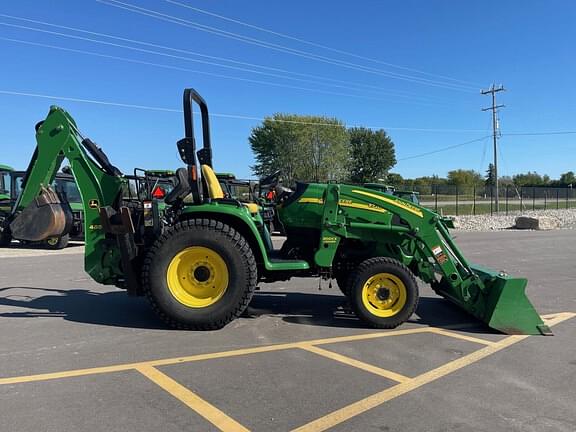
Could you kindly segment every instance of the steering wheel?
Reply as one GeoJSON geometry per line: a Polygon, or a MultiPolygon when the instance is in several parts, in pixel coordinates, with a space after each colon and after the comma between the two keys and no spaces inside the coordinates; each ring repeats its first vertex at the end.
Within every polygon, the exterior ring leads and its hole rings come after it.
{"type": "Polygon", "coordinates": [[[265,187],[269,189],[274,191],[274,196],[273,200],[276,202],[281,202],[294,191],[281,185],[281,170],[277,170],[272,174],[267,176],[260,180],[260,188],[265,187]]]}
{"type": "Polygon", "coordinates": [[[281,170],[277,170],[272,174],[267,176],[262,179],[260,179],[260,187],[265,186],[275,187],[277,184],[279,180],[281,174],[281,170]]]}

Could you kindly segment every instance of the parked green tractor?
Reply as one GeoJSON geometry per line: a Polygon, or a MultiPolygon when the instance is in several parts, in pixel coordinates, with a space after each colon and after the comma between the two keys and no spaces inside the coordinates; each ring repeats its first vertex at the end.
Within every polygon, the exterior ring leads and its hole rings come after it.
{"type": "Polygon", "coordinates": [[[0,164],[0,211],[5,212],[10,212],[10,194],[11,178],[11,174],[14,170],[12,167],[5,165],[0,164]]]}
{"type": "Polygon", "coordinates": [[[11,209],[11,196],[10,192],[11,184],[11,173],[13,172],[13,168],[9,166],[0,164],[0,247],[10,244],[11,238],[3,231],[4,222],[6,218],[10,213],[11,209]]]}
{"type": "Polygon", "coordinates": [[[435,213],[405,200],[363,187],[347,185],[298,183],[294,190],[284,187],[277,176],[274,184],[276,209],[286,230],[287,239],[281,249],[274,249],[257,205],[225,197],[212,166],[212,155],[207,104],[196,91],[187,88],[184,93],[185,137],[176,144],[186,168],[176,170],[174,187],[165,198],[167,206],[163,211],[154,197],[125,198],[122,192],[128,180],[90,139],[83,137],[73,119],[62,108],[52,107],[47,117],[36,129],[37,148],[27,172],[23,191],[7,223],[13,238],[26,240],[61,235],[66,231],[66,210],[47,186],[64,158],[68,159],[84,203],[86,240],[85,269],[96,282],[125,288],[131,295],[146,295],[159,315],[174,328],[213,329],[222,327],[239,316],[247,306],[259,281],[276,281],[299,277],[335,279],[360,319],[376,328],[393,328],[408,320],[416,308],[419,295],[416,277],[431,285],[433,289],[494,329],[513,334],[551,334],[525,295],[526,280],[470,265],[447,232],[448,222],[435,213]],[[196,152],[193,124],[193,101],[199,106],[202,120],[202,148],[196,152]]]}
{"type": "Polygon", "coordinates": [[[397,190],[394,186],[388,185],[381,183],[366,183],[362,185],[366,188],[375,190],[391,195],[396,196],[411,202],[415,204],[420,204],[419,192],[408,190],[397,190]]]}
{"type": "MultiPolygon", "coordinates": [[[[63,173],[57,173],[52,183],[52,187],[65,203],[69,205],[72,216],[72,223],[68,233],[58,237],[52,237],[35,242],[28,242],[29,244],[36,245],[49,249],[61,249],[67,246],[70,238],[77,240],[83,240],[83,207],[80,195],[78,189],[75,184],[73,176],[63,173]]],[[[8,232],[3,229],[2,221],[10,215],[13,207],[22,189],[22,183],[25,175],[25,171],[17,171],[5,165],[0,165],[0,247],[6,247],[10,245],[12,239],[8,232]]]]}

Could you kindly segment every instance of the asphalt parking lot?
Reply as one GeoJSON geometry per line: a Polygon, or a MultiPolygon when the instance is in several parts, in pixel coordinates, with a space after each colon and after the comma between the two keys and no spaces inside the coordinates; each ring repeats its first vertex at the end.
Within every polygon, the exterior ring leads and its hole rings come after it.
{"type": "Polygon", "coordinates": [[[244,317],[215,332],[171,331],[158,321],[144,299],[127,297],[124,292],[93,283],[82,270],[82,246],[74,246],[62,251],[0,250],[0,431],[141,431],[324,431],[576,431],[576,265],[576,231],[530,232],[507,231],[486,233],[456,233],[457,241],[470,261],[529,278],[528,294],[539,311],[553,327],[554,337],[507,336],[493,333],[422,286],[420,306],[410,322],[390,332],[366,328],[343,308],[345,300],[337,288],[329,289],[326,282],[319,292],[317,280],[303,280],[261,285],[244,317]]]}

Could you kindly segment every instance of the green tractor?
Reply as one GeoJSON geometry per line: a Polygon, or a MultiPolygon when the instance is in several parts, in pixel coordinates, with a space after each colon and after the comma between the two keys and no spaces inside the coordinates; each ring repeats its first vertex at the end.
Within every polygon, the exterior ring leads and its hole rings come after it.
{"type": "Polygon", "coordinates": [[[0,247],[2,247],[10,244],[11,240],[9,236],[3,231],[4,222],[11,211],[11,175],[14,170],[9,166],[0,164],[0,247]]]}
{"type": "Polygon", "coordinates": [[[376,190],[390,195],[396,196],[411,202],[415,204],[419,204],[420,202],[419,192],[408,190],[397,190],[394,186],[388,185],[381,183],[364,183],[363,187],[370,189],[376,190]]]}
{"type": "Polygon", "coordinates": [[[0,164],[0,212],[7,213],[10,211],[10,207],[11,191],[10,193],[11,185],[11,173],[15,170],[11,167],[6,165],[0,164]]]}
{"type": "MultiPolygon", "coordinates": [[[[70,238],[77,240],[83,240],[83,207],[81,197],[72,176],[63,172],[56,174],[51,186],[61,198],[61,200],[69,205],[72,216],[72,223],[68,233],[58,237],[52,237],[35,242],[27,242],[28,244],[37,245],[49,249],[61,249],[67,246],[70,238]]],[[[0,165],[0,247],[6,247],[10,245],[12,240],[8,230],[2,229],[2,221],[9,216],[21,190],[25,172],[15,170],[5,165],[0,165]]]]}
{"type": "Polygon", "coordinates": [[[431,285],[433,289],[491,327],[506,333],[545,334],[551,333],[525,295],[526,280],[470,265],[448,233],[449,222],[433,212],[405,200],[369,189],[352,185],[298,183],[294,190],[284,187],[277,176],[274,184],[276,209],[288,237],[280,249],[274,248],[257,204],[226,198],[212,167],[212,152],[207,104],[193,88],[184,92],[185,137],[176,143],[185,167],[176,170],[174,187],[164,198],[167,207],[161,210],[159,200],[152,197],[125,198],[122,192],[128,180],[90,139],[83,137],[73,119],[62,108],[52,107],[47,117],[36,129],[37,148],[27,173],[23,191],[5,227],[17,239],[34,239],[62,235],[66,229],[66,211],[47,185],[63,159],[67,158],[84,202],[86,240],[84,269],[97,282],[126,289],[129,295],[146,295],[154,309],[171,327],[200,330],[221,328],[239,316],[248,305],[259,281],[271,282],[298,277],[335,279],[360,319],[376,328],[393,328],[408,320],[416,308],[419,296],[416,277],[431,285]],[[202,148],[197,151],[192,118],[194,102],[199,106],[202,120],[202,148]]]}

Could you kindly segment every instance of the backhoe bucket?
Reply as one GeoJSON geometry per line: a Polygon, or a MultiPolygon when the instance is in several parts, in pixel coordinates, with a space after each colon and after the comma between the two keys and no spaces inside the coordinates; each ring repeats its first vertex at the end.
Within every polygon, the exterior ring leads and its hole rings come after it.
{"type": "Polygon", "coordinates": [[[540,335],[553,335],[548,327],[543,321],[526,295],[525,291],[527,284],[527,280],[523,278],[513,278],[502,272],[496,272],[476,266],[471,266],[474,273],[479,276],[484,285],[484,289],[479,292],[475,302],[473,314],[483,321],[490,327],[506,334],[540,335]]]}
{"type": "Polygon", "coordinates": [[[61,202],[57,194],[50,188],[42,187],[41,192],[22,212],[17,215],[10,225],[10,230],[13,238],[26,241],[42,241],[54,237],[60,237],[68,233],[72,220],[72,216],[68,204],[61,202]]]}

